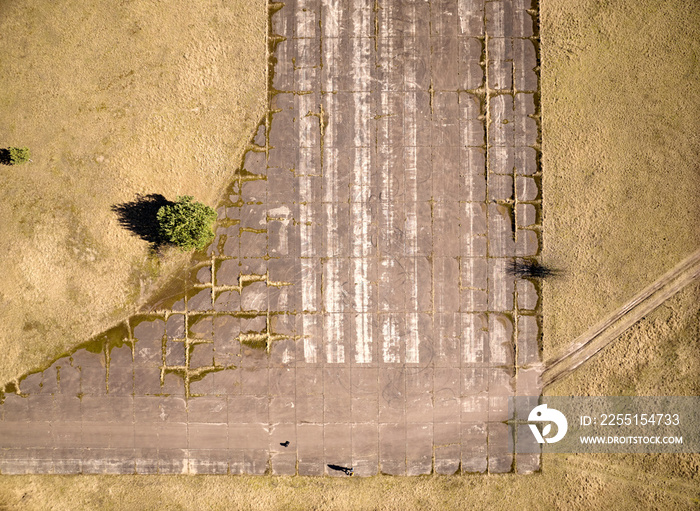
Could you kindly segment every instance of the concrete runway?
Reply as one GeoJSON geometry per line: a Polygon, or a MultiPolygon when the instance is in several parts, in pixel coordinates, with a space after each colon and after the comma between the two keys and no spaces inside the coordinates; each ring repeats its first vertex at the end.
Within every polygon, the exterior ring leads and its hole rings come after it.
{"type": "Polygon", "coordinates": [[[539,456],[514,454],[514,443],[527,441],[508,410],[509,395],[540,396],[540,308],[537,284],[510,276],[505,269],[517,257],[537,257],[540,237],[537,15],[524,0],[483,1],[295,0],[271,6],[269,111],[219,213],[217,237],[179,292],[113,331],[100,353],[79,350],[20,382],[18,393],[7,393],[0,409],[0,473],[231,473],[347,476],[327,465],[353,467],[356,476],[475,472],[530,472],[539,469],[539,456]]]}

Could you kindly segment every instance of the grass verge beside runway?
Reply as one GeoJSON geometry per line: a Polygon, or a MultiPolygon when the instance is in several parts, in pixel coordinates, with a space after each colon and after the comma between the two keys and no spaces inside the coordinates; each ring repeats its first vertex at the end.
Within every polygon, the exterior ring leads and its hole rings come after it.
{"type": "Polygon", "coordinates": [[[131,2],[18,0],[0,6],[0,119],[0,147],[28,146],[33,162],[15,166],[0,165],[0,237],[4,243],[0,258],[4,279],[0,288],[0,385],[46,363],[50,359],[127,317],[160,283],[185,264],[189,256],[174,251],[162,259],[148,258],[148,244],[120,227],[111,206],[136,199],[136,194],[161,194],[173,201],[177,195],[191,195],[213,206],[238,165],[248,139],[266,110],[266,2],[259,0],[176,2],[155,3],[141,0],[131,2]]]}
{"type": "Polygon", "coordinates": [[[541,72],[543,144],[544,260],[563,270],[563,277],[544,284],[544,358],[551,357],[606,314],[613,311],[700,246],[700,123],[697,116],[700,106],[700,7],[697,3],[675,0],[665,2],[628,0],[572,2],[545,0],[541,1],[541,72]]]}
{"type": "Polygon", "coordinates": [[[503,509],[511,505],[523,509],[689,509],[698,495],[697,486],[672,472],[660,477],[633,470],[620,461],[588,457],[558,455],[547,459],[547,471],[530,476],[505,475],[489,476],[451,476],[342,478],[215,476],[4,476],[0,490],[0,509],[46,510],[129,510],[152,509],[183,510],[306,510],[394,510],[399,511],[479,509],[503,509]]]}
{"type": "MultiPolygon", "coordinates": [[[[613,2],[541,0],[543,148],[544,259],[564,271],[564,276],[544,284],[544,359],[554,356],[577,336],[625,302],[700,246],[700,123],[696,117],[700,106],[700,6],[680,0],[664,2],[619,0],[613,2]]],[[[700,284],[691,284],[633,327],[583,366],[545,391],[551,395],[700,395],[700,284]]],[[[581,497],[562,507],[640,509],[699,506],[700,454],[680,455],[590,455],[548,456],[543,461],[543,474],[563,471],[569,480],[584,476],[581,497]],[[607,495],[613,506],[595,501],[595,494],[607,495]],[[650,485],[648,481],[675,481],[666,487],[650,485]],[[669,503],[680,495],[688,499],[682,505],[669,503]],[[661,492],[670,502],[660,504],[661,492]]]]}

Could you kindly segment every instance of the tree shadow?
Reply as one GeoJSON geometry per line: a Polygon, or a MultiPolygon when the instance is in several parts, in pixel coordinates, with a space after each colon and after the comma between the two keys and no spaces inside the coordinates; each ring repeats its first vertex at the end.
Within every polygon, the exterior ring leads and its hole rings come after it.
{"type": "Polygon", "coordinates": [[[506,269],[507,273],[512,276],[519,278],[528,278],[543,279],[560,277],[562,275],[562,271],[556,268],[544,265],[540,265],[536,260],[513,260],[506,269]]]}
{"type": "Polygon", "coordinates": [[[161,207],[175,204],[159,194],[152,194],[144,195],[138,194],[134,201],[118,204],[111,207],[112,211],[116,213],[120,225],[142,239],[150,243],[152,249],[156,250],[163,245],[168,244],[167,240],[162,237],[159,231],[159,226],[157,218],[157,213],[161,207]]]}
{"type": "Polygon", "coordinates": [[[5,148],[1,148],[0,151],[0,164],[5,165],[12,165],[12,162],[10,157],[10,153],[9,149],[5,148]]]}
{"type": "Polygon", "coordinates": [[[343,472],[347,475],[353,475],[354,471],[354,469],[350,467],[345,467],[333,464],[327,464],[328,468],[335,471],[341,471],[343,472]]]}

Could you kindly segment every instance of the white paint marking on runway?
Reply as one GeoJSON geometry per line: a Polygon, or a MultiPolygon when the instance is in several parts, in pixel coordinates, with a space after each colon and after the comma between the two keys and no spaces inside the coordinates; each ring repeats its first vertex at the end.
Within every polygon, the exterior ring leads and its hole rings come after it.
{"type": "MultiPolygon", "coordinates": [[[[338,197],[337,189],[338,181],[337,168],[338,150],[334,146],[334,136],[337,105],[333,93],[324,97],[324,109],[328,115],[329,124],[324,131],[323,185],[326,235],[326,259],[323,268],[324,276],[323,280],[324,286],[323,296],[324,304],[324,336],[326,347],[326,363],[345,363],[345,350],[343,342],[343,319],[342,284],[340,276],[341,259],[339,238],[338,197]]],[[[333,48],[332,43],[324,48],[324,61],[328,62],[331,55],[326,55],[326,47],[332,55],[333,48]]],[[[332,78],[328,77],[324,86],[328,91],[333,89],[332,78]]],[[[331,40],[337,45],[337,38],[331,40]]]]}
{"type": "MultiPolygon", "coordinates": [[[[371,218],[369,201],[370,187],[370,95],[366,88],[370,82],[370,39],[366,37],[353,37],[352,42],[352,67],[354,115],[354,135],[355,155],[353,169],[353,185],[351,201],[351,219],[353,232],[352,241],[352,270],[354,309],[357,313],[355,317],[355,363],[372,363],[371,347],[373,342],[370,318],[370,287],[368,261],[371,251],[371,243],[369,232],[371,218]]],[[[364,35],[369,33],[370,9],[356,5],[351,15],[356,35],[364,35]]]]}
{"type": "Polygon", "coordinates": [[[489,314],[489,337],[488,342],[490,353],[490,357],[489,361],[491,365],[503,365],[512,363],[509,356],[512,344],[511,336],[509,331],[512,327],[508,318],[498,314],[489,314]]]}
{"type": "Polygon", "coordinates": [[[506,273],[506,260],[503,258],[493,258],[492,261],[490,280],[492,284],[492,295],[493,303],[489,303],[489,311],[502,311],[507,309],[508,302],[507,297],[507,279],[509,278],[506,273]]]}
{"type": "Polygon", "coordinates": [[[400,363],[400,332],[396,318],[394,314],[384,314],[380,316],[381,331],[383,340],[382,349],[383,359],[384,363],[400,363]]]}
{"type": "Polygon", "coordinates": [[[304,359],[306,363],[317,363],[318,355],[318,351],[317,340],[313,337],[316,331],[315,324],[315,317],[305,313],[302,317],[302,323],[304,334],[304,359]]]}
{"type": "MultiPolygon", "coordinates": [[[[335,37],[339,37],[339,33],[340,27],[343,23],[342,17],[344,13],[339,0],[323,0],[322,5],[322,26],[324,39],[335,37]]],[[[327,44],[327,39],[323,41],[327,44]]],[[[334,89],[325,89],[329,91],[334,89]]],[[[324,62],[327,62],[324,58],[324,62]]]]}
{"type": "MultiPolygon", "coordinates": [[[[316,318],[310,316],[307,312],[316,312],[318,308],[318,288],[316,259],[319,255],[316,244],[321,240],[316,240],[314,234],[315,225],[318,221],[314,215],[314,188],[313,181],[320,170],[314,167],[312,150],[316,144],[310,119],[302,117],[298,119],[299,133],[299,147],[307,150],[300,149],[296,170],[299,193],[299,207],[302,305],[303,316],[302,323],[304,339],[304,360],[308,363],[316,363],[318,359],[319,344],[321,340],[317,338],[316,318]]],[[[312,80],[315,70],[309,56],[311,52],[309,45],[313,43],[315,39],[297,39],[297,57],[302,68],[297,86],[300,90],[313,90],[312,80]]],[[[297,37],[313,38],[315,34],[314,22],[315,14],[312,9],[299,9],[296,13],[297,37]]],[[[295,101],[298,105],[297,112],[302,116],[314,109],[312,95],[295,95],[295,101]]]]}
{"type": "Polygon", "coordinates": [[[484,357],[484,353],[486,338],[486,326],[484,322],[485,315],[481,314],[461,314],[462,342],[462,355],[464,364],[476,364],[485,362],[484,357]]]}
{"type": "MultiPolygon", "coordinates": [[[[420,334],[418,324],[418,266],[416,257],[418,253],[417,220],[417,156],[416,152],[417,134],[416,118],[417,114],[416,94],[412,92],[405,93],[406,101],[404,107],[404,128],[407,134],[406,146],[404,153],[404,161],[406,177],[405,185],[406,203],[406,223],[405,242],[406,252],[411,263],[406,267],[410,290],[410,302],[407,306],[408,314],[408,335],[405,348],[406,356],[406,363],[419,363],[420,334]]],[[[405,70],[405,84],[416,84],[416,68],[408,63],[405,70]]],[[[410,25],[408,36],[413,37],[415,47],[415,22],[410,25]]]]}
{"type": "MultiPolygon", "coordinates": [[[[276,246],[270,246],[271,251],[281,255],[285,255],[289,254],[289,238],[288,227],[290,223],[291,211],[288,206],[278,206],[280,207],[268,209],[267,216],[271,221],[276,221],[280,223],[282,227],[279,231],[279,235],[276,246]]],[[[271,236],[268,241],[270,243],[273,241],[271,236]]]]}
{"type": "Polygon", "coordinates": [[[282,362],[283,364],[287,364],[291,362],[293,360],[292,359],[289,348],[285,348],[285,349],[282,355],[282,362]]]}
{"type": "Polygon", "coordinates": [[[483,0],[458,0],[457,11],[459,19],[460,29],[461,35],[470,35],[474,36],[479,34],[470,33],[470,21],[474,20],[480,23],[483,19],[483,0]]]}

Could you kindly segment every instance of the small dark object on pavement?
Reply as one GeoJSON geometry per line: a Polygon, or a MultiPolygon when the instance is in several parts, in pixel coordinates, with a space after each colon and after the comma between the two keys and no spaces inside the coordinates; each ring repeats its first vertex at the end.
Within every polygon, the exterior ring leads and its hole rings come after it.
{"type": "Polygon", "coordinates": [[[290,442],[288,440],[279,444],[284,447],[285,447],[285,448],[289,446],[290,442]]]}
{"type": "Polygon", "coordinates": [[[351,467],[345,467],[337,465],[331,464],[329,464],[328,467],[333,470],[340,471],[341,471],[347,475],[351,477],[354,473],[354,469],[351,467]]]}

